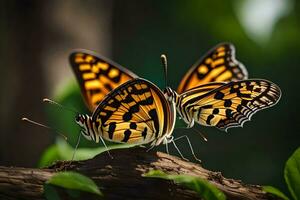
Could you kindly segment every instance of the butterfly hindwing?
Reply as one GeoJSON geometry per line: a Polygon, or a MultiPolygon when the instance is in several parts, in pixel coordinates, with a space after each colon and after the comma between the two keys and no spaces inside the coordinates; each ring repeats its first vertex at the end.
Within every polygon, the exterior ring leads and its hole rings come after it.
{"type": "Polygon", "coordinates": [[[139,144],[145,144],[163,137],[165,134],[170,133],[174,123],[174,118],[171,112],[170,107],[162,92],[152,83],[143,79],[135,79],[125,83],[113,91],[99,104],[92,117],[93,121],[97,121],[101,122],[102,132],[104,138],[111,141],[139,144]]]}
{"type": "Polygon", "coordinates": [[[239,80],[243,80],[248,78],[248,74],[245,68],[242,63],[241,63],[235,59],[235,49],[233,45],[229,43],[221,43],[209,51],[207,54],[194,64],[191,68],[185,75],[181,81],[179,86],[177,90],[178,93],[182,93],[188,90],[197,86],[211,82],[227,82],[239,80]]]}
{"type": "Polygon", "coordinates": [[[203,95],[197,96],[192,96],[189,91],[181,95],[182,108],[197,122],[202,125],[209,126],[215,126],[220,129],[227,130],[228,128],[242,126],[244,122],[250,120],[251,116],[258,111],[274,105],[280,100],[281,92],[278,86],[266,80],[252,79],[234,82],[223,83],[223,86],[217,88],[203,95]]]}
{"type": "Polygon", "coordinates": [[[81,51],[76,51],[71,54],[69,60],[77,79],[78,79],[82,93],[84,97],[86,103],[90,111],[94,111],[97,106],[109,92],[117,87],[122,84],[137,77],[137,76],[128,70],[108,59],[100,56],[97,56],[90,52],[79,50],[81,51]]]}

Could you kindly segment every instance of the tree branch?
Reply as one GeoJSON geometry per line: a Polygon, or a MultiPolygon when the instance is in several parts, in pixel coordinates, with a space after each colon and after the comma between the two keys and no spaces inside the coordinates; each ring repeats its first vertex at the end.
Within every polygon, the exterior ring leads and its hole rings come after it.
{"type": "MultiPolygon", "coordinates": [[[[18,168],[12,167],[0,167],[0,199],[43,199],[43,184],[53,175],[58,171],[71,170],[87,175],[95,181],[104,194],[106,199],[175,199],[199,199],[196,193],[170,181],[159,179],[142,177],[142,175],[150,170],[155,169],[161,170],[169,174],[186,174],[200,177],[209,181],[225,193],[228,199],[241,199],[245,200],[256,199],[277,199],[265,193],[259,185],[247,185],[238,180],[224,178],[220,172],[214,172],[204,169],[200,165],[184,161],[176,157],[159,152],[147,152],[142,148],[131,148],[127,149],[117,149],[110,151],[114,159],[111,159],[105,152],[92,159],[83,161],[63,162],[59,162],[47,168],[43,169],[18,168]]],[[[96,198],[95,196],[88,199],[96,198]]]]}

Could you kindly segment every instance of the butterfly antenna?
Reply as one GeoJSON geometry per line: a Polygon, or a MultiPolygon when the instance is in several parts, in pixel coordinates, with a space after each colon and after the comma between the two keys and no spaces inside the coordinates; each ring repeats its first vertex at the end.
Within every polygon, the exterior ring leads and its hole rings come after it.
{"type": "Polygon", "coordinates": [[[169,86],[168,85],[167,76],[167,58],[165,54],[162,54],[161,57],[162,64],[164,69],[164,75],[165,83],[165,87],[169,86]]]}
{"type": "MultiPolygon", "coordinates": [[[[200,135],[205,142],[209,141],[208,140],[203,133],[202,133],[197,129],[193,127],[193,128],[190,129],[196,132],[196,133],[200,135]]],[[[182,127],[177,127],[174,129],[188,129],[190,128],[182,127]]]]}
{"type": "Polygon", "coordinates": [[[71,161],[73,161],[75,157],[76,151],[78,148],[80,142],[81,136],[82,135],[80,131],[79,134],[76,145],[74,149],[74,150],[71,161]]]}
{"type": "Polygon", "coordinates": [[[201,133],[198,129],[194,128],[195,129],[191,129],[200,135],[205,142],[209,141],[208,140],[203,133],[201,133]]]}
{"type": "Polygon", "coordinates": [[[66,136],[59,131],[46,125],[42,124],[37,122],[24,117],[25,118],[20,119],[23,121],[39,126],[47,129],[53,131],[58,134],[66,140],[68,139],[67,136],[66,136]]]}
{"type": "Polygon", "coordinates": [[[44,102],[54,105],[58,106],[59,108],[67,110],[72,112],[76,114],[79,114],[79,110],[78,112],[76,109],[64,106],[61,104],[57,102],[47,98],[44,98],[43,101],[44,102]]]}

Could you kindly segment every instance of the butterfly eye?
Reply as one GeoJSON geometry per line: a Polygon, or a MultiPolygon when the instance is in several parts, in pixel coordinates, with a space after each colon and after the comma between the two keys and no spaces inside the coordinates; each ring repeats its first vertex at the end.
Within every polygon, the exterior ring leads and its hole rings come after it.
{"type": "Polygon", "coordinates": [[[83,123],[84,120],[83,119],[79,114],[77,117],[76,115],[75,121],[78,123],[83,123]]]}
{"type": "Polygon", "coordinates": [[[165,88],[164,91],[164,93],[168,96],[172,95],[170,93],[170,89],[169,88],[165,88]]]}

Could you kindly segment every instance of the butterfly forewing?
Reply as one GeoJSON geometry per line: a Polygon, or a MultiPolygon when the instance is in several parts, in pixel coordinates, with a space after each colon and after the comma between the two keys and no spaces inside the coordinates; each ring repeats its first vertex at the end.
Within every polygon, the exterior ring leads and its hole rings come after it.
{"type": "Polygon", "coordinates": [[[279,101],[281,94],[279,87],[269,81],[256,79],[258,80],[248,80],[226,83],[222,83],[224,85],[203,95],[194,96],[188,91],[181,96],[181,105],[185,112],[189,114],[195,121],[202,125],[209,126],[215,126],[221,129],[225,130],[232,127],[242,126],[244,122],[250,120],[251,116],[258,111],[274,105],[279,101]]]}
{"type": "Polygon", "coordinates": [[[102,137],[108,140],[116,142],[121,142],[139,144],[143,144],[158,140],[168,134],[172,132],[174,122],[174,118],[172,115],[171,109],[161,90],[148,81],[141,79],[135,79],[125,83],[110,93],[99,105],[93,114],[92,120],[101,122],[102,126],[101,127],[102,137]]]}
{"type": "MultiPolygon", "coordinates": [[[[182,94],[182,96],[187,96],[188,94],[189,98],[198,97],[208,93],[209,92],[224,85],[226,83],[222,82],[213,82],[211,83],[210,83],[198,86],[198,87],[193,88],[182,94]]],[[[188,98],[182,98],[182,100],[188,100],[188,98]]],[[[184,103],[183,101],[182,103],[184,103]]]]}
{"type": "Polygon", "coordinates": [[[137,77],[137,76],[128,70],[106,58],[94,55],[93,53],[81,51],[74,51],[70,56],[69,60],[79,82],[82,93],[85,99],[85,101],[90,111],[94,111],[97,106],[109,92],[117,87],[122,84],[137,77]]]}
{"type": "Polygon", "coordinates": [[[233,45],[229,43],[222,43],[210,50],[207,54],[194,64],[191,68],[186,74],[181,81],[179,86],[177,90],[178,93],[181,93],[197,86],[211,82],[226,82],[238,80],[243,80],[248,78],[248,74],[244,66],[239,62],[235,58],[235,49],[233,45]]]}

